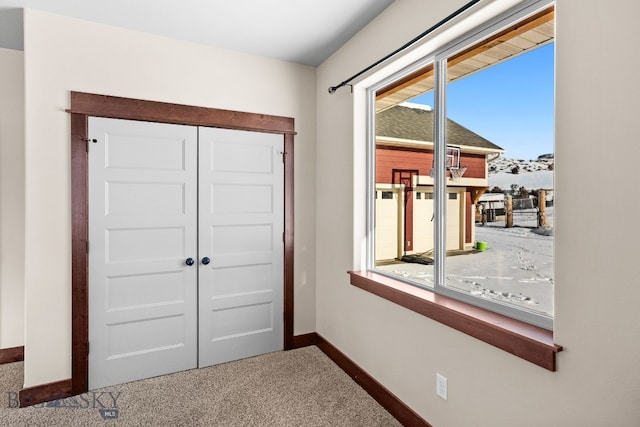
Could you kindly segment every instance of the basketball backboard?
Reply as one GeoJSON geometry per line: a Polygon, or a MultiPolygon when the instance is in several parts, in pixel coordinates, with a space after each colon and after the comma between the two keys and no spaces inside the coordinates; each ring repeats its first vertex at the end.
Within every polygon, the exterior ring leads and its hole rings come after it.
{"type": "Polygon", "coordinates": [[[460,148],[451,146],[446,146],[446,169],[449,170],[452,168],[459,168],[460,162],[460,148]]]}

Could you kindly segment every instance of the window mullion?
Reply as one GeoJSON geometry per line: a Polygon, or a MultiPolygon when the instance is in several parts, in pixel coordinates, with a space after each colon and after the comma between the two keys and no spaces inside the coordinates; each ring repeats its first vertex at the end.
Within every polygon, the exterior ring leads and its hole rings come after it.
{"type": "Polygon", "coordinates": [[[374,269],[376,265],[375,262],[375,207],[376,199],[375,195],[376,191],[375,174],[375,152],[376,144],[375,119],[376,115],[375,102],[375,90],[369,89],[367,92],[367,107],[366,130],[367,150],[366,154],[367,164],[366,162],[367,185],[366,204],[367,202],[366,234],[365,263],[366,269],[374,269]]]}
{"type": "Polygon", "coordinates": [[[435,189],[434,226],[434,285],[436,289],[443,286],[445,282],[446,236],[446,171],[445,167],[446,145],[446,76],[447,60],[436,58],[434,74],[434,153],[434,165],[435,169],[434,184],[435,189]]]}

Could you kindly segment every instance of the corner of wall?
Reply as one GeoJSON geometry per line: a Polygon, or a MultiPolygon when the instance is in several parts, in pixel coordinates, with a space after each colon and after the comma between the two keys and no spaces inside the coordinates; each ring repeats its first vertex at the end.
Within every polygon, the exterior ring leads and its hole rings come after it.
{"type": "Polygon", "coordinates": [[[0,156],[0,348],[8,348],[24,345],[24,187],[25,162],[24,143],[24,57],[23,51],[0,48],[0,67],[3,71],[0,81],[0,156]]]}

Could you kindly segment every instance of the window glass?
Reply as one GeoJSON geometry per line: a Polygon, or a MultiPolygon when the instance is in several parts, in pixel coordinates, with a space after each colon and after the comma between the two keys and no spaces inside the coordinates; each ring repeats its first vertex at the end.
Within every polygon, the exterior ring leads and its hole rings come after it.
{"type": "MultiPolygon", "coordinates": [[[[397,197],[397,203],[386,203],[376,202],[375,211],[375,250],[374,259],[375,267],[385,273],[391,274],[423,287],[433,287],[434,222],[433,176],[432,178],[434,141],[433,136],[434,110],[430,105],[411,103],[389,104],[389,98],[381,93],[376,105],[375,176],[376,189],[392,187],[397,197]]],[[[421,70],[424,75],[421,80],[432,87],[433,83],[433,65],[428,65],[421,70]]]]}
{"type": "Polygon", "coordinates": [[[551,6],[534,12],[522,12],[520,18],[510,18],[489,28],[478,30],[476,40],[434,54],[445,72],[436,75],[434,62],[418,66],[375,92],[375,147],[372,151],[376,191],[382,191],[382,199],[375,199],[373,267],[384,274],[519,318],[549,328],[553,319],[554,102],[554,10],[551,6]],[[435,150],[442,150],[444,186],[436,179],[435,150]],[[443,102],[436,106],[434,90],[439,83],[442,79],[443,102]],[[445,128],[442,137],[434,134],[439,125],[445,128]],[[444,206],[444,211],[436,207],[439,200],[444,206]],[[436,218],[437,212],[444,212],[441,218],[436,218]],[[442,116],[436,107],[447,113],[442,116]]]}
{"type": "Polygon", "coordinates": [[[553,204],[554,124],[554,44],[550,43],[538,48],[530,41],[531,49],[519,55],[466,76],[469,69],[492,60],[491,50],[477,49],[478,53],[464,56],[463,60],[449,59],[447,68],[446,111],[451,127],[447,135],[447,143],[451,144],[464,132],[466,140],[457,143],[486,150],[484,156],[462,153],[459,171],[449,170],[446,187],[464,189],[465,198],[461,202],[464,206],[447,213],[446,221],[457,223],[461,233],[468,231],[457,247],[448,248],[446,263],[446,286],[473,296],[553,317],[553,204]],[[468,181],[475,178],[484,181],[475,184],[468,181]],[[453,177],[465,169],[460,178],[453,177]],[[458,256],[462,249],[466,256],[458,256]]]}

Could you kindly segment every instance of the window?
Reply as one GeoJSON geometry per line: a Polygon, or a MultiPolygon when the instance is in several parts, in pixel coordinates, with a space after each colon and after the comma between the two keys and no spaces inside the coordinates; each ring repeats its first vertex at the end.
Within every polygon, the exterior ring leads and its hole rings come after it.
{"type": "Polygon", "coordinates": [[[547,329],[553,326],[553,213],[554,25],[554,7],[551,1],[536,1],[527,3],[498,17],[369,89],[369,110],[375,112],[375,124],[369,132],[369,189],[392,187],[399,200],[392,204],[369,203],[368,270],[547,329]],[[401,170],[411,179],[395,179],[401,170]]]}

